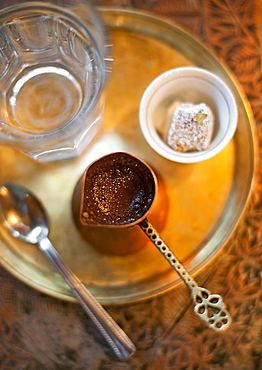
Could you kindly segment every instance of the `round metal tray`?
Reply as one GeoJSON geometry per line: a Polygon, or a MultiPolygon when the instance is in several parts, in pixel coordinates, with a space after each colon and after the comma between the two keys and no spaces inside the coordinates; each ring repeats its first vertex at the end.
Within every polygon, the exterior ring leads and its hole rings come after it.
{"type": "MultiPolygon", "coordinates": [[[[107,153],[118,151],[126,151],[139,157],[152,166],[162,179],[165,187],[166,201],[163,205],[166,221],[161,233],[165,241],[181,260],[192,275],[204,268],[229,239],[243,212],[251,192],[255,168],[254,122],[246,99],[237,83],[227,70],[208,49],[190,35],[174,25],[148,14],[132,10],[101,9],[101,14],[109,27],[114,47],[114,65],[107,92],[104,123],[103,128],[81,156],[74,159],[42,164],[37,163],[12,149],[0,146],[1,171],[0,181],[15,181],[26,186],[36,193],[46,206],[49,214],[51,227],[50,238],[64,260],[101,303],[106,304],[136,301],[159,294],[177,285],[180,280],[178,276],[150,242],[141,251],[125,256],[107,256],[99,253],[81,237],[73,221],[71,209],[71,199],[75,185],[89,163],[107,153]],[[222,78],[228,85],[235,96],[239,112],[238,128],[232,141],[218,156],[201,163],[187,165],[170,162],[161,157],[150,148],[143,137],[139,127],[138,116],[139,103],[146,86],[158,75],[166,70],[182,65],[194,65],[211,70],[222,78]]],[[[75,301],[69,289],[37,247],[16,241],[2,232],[0,243],[0,260],[3,266],[19,279],[40,291],[59,298],[75,301]]]]}

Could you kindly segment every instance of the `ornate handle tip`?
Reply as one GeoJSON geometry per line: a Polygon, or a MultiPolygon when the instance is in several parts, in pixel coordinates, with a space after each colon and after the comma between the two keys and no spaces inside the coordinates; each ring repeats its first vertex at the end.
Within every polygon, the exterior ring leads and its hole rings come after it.
{"type": "Polygon", "coordinates": [[[229,313],[226,308],[221,296],[216,294],[211,294],[207,289],[200,287],[196,287],[192,292],[192,297],[195,304],[194,310],[197,316],[198,316],[211,328],[216,331],[223,331],[227,329],[231,323],[231,318],[229,313]]]}

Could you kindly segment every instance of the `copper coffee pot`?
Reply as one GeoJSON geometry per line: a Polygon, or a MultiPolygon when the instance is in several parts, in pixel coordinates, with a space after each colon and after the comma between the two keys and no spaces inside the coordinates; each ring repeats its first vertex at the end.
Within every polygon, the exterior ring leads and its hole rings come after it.
{"type": "Polygon", "coordinates": [[[146,163],[134,156],[127,153],[117,152],[105,156],[92,163],[86,170],[76,188],[73,198],[73,212],[76,223],[83,236],[88,237],[89,233],[101,234],[100,243],[106,242],[106,238],[114,239],[119,231],[123,249],[129,241],[127,233],[140,228],[161,253],[181,278],[190,290],[195,306],[194,311],[211,328],[217,331],[225,330],[229,326],[231,319],[228,313],[220,295],[212,294],[206,289],[198,286],[195,281],[175,255],[165,243],[159,234],[149,221],[148,217],[156,200],[157,188],[157,181],[155,173],[146,163]],[[80,196],[79,198],[79,190],[81,186],[80,196]]]}

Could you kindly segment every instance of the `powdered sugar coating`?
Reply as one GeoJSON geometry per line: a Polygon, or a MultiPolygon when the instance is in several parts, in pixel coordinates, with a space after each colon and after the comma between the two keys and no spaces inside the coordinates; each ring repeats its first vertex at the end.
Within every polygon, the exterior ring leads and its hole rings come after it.
{"type": "Polygon", "coordinates": [[[167,135],[167,144],[173,149],[180,152],[199,151],[205,150],[209,147],[212,137],[214,122],[213,114],[210,108],[205,103],[195,104],[189,103],[182,103],[177,106],[172,115],[171,123],[167,135]]]}

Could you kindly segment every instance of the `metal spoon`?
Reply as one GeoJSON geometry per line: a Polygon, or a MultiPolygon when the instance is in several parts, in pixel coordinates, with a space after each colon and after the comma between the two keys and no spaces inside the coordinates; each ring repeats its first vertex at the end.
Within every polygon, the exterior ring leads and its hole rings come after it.
{"type": "Polygon", "coordinates": [[[75,275],[64,263],[48,238],[49,227],[48,224],[48,218],[44,208],[37,198],[27,189],[15,183],[5,183],[0,185],[0,202],[1,224],[13,237],[32,244],[37,244],[39,248],[49,259],[64,279],[71,289],[74,295],[113,351],[117,358],[122,360],[128,358],[135,350],[135,346],[122,330],[91,294],[75,275]]]}

